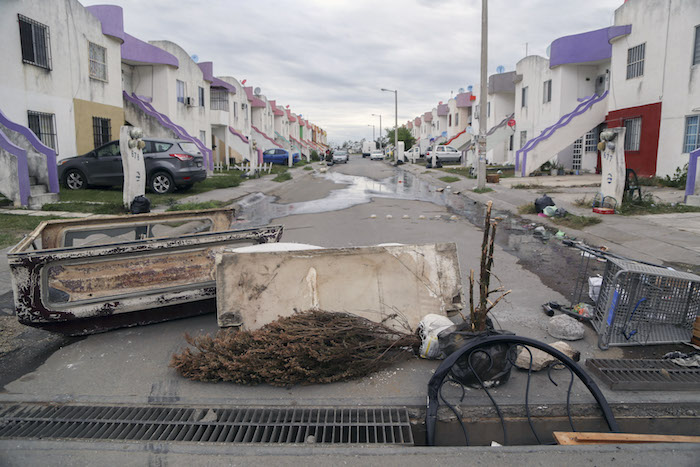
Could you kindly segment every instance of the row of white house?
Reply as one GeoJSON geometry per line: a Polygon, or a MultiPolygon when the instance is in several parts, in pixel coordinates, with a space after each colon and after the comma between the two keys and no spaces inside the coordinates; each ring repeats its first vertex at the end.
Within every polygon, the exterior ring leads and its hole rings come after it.
{"type": "MultiPolygon", "coordinates": [[[[668,176],[688,163],[690,151],[700,148],[700,1],[674,0],[628,0],[614,11],[614,26],[555,39],[548,50],[549,58],[533,55],[525,57],[516,64],[515,70],[489,76],[487,118],[487,160],[492,163],[515,164],[518,174],[525,176],[535,171],[545,162],[550,161],[570,170],[592,172],[600,170],[600,156],[597,149],[598,135],[603,128],[626,126],[625,151],[626,165],[640,176],[668,176]]],[[[480,124],[476,98],[469,93],[461,93],[406,124],[423,149],[432,143],[448,143],[461,149],[470,149],[480,124]]]]}
{"type": "MultiPolygon", "coordinates": [[[[1,0],[0,5],[0,63],[0,165],[4,163],[6,152],[29,145],[29,153],[52,151],[57,160],[87,152],[118,137],[120,127],[126,123],[144,128],[146,136],[183,138],[195,142],[207,159],[208,168],[227,165],[251,157],[253,142],[258,149],[283,148],[309,155],[312,150],[323,151],[326,147],[326,132],[283,105],[264,96],[259,89],[229,76],[215,76],[214,64],[210,62],[198,63],[180,45],[167,41],[143,41],[125,32],[122,7],[109,5],[84,7],[76,0],[1,0]],[[31,140],[38,138],[39,142],[32,147],[31,140]]],[[[27,169],[11,167],[10,173],[18,172],[23,191],[37,192],[37,159],[29,155],[27,169]]],[[[57,191],[57,184],[47,184],[48,191],[57,191]]]]}

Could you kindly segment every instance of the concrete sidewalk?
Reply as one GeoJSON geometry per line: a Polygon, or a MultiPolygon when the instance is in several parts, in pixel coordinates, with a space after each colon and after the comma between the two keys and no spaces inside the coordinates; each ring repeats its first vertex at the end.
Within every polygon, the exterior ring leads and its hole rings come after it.
{"type": "MultiPolygon", "coordinates": [[[[482,194],[472,192],[476,185],[476,180],[463,178],[456,182],[446,183],[438,179],[450,174],[436,170],[427,170],[422,165],[404,164],[402,168],[441,187],[449,186],[452,191],[457,191],[479,202],[493,200],[495,208],[517,214],[520,205],[531,203],[544,193],[548,193],[557,204],[573,214],[599,217],[602,222],[581,230],[564,228],[536,215],[523,215],[527,220],[562,230],[570,237],[574,237],[594,246],[606,246],[616,253],[631,258],[659,264],[670,264],[699,273],[700,269],[700,213],[682,213],[630,216],[595,214],[590,209],[577,206],[576,201],[584,198],[590,201],[598,190],[592,185],[600,177],[591,175],[560,177],[513,178],[501,180],[499,184],[486,184],[494,191],[482,194]],[[515,184],[535,185],[530,189],[512,189],[515,184]]],[[[664,202],[681,202],[684,193],[680,190],[648,187],[648,191],[664,202]]]]}

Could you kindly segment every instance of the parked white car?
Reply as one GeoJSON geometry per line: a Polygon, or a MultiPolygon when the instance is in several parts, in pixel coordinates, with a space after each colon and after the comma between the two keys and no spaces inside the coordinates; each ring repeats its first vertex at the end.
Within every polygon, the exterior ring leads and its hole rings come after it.
{"type": "MultiPolygon", "coordinates": [[[[434,150],[436,154],[437,159],[441,162],[461,162],[462,158],[462,153],[453,147],[444,145],[438,145],[434,150]]],[[[426,154],[426,160],[432,160],[433,154],[433,150],[431,147],[426,154]]]]}
{"type": "Polygon", "coordinates": [[[404,152],[404,156],[409,160],[413,162],[414,162],[421,157],[420,150],[419,146],[413,146],[412,148],[404,152]]]}
{"type": "Polygon", "coordinates": [[[334,152],[333,157],[333,162],[336,163],[347,163],[349,158],[348,153],[346,150],[338,150],[334,152]]]}
{"type": "Polygon", "coordinates": [[[385,156],[384,155],[383,151],[379,150],[374,150],[376,151],[372,151],[370,155],[370,160],[383,160],[385,156]]]}

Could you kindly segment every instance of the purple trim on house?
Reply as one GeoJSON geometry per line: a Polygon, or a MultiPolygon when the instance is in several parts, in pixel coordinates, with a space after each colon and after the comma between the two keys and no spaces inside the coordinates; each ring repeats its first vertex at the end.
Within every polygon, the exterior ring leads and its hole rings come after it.
{"type": "Polygon", "coordinates": [[[421,119],[420,117],[416,117],[414,121],[414,125],[420,127],[421,125],[421,119]]]}
{"type": "Polygon", "coordinates": [[[684,203],[686,202],[688,196],[694,195],[695,191],[697,169],[698,165],[698,160],[700,157],[700,148],[690,152],[689,156],[687,178],[686,182],[684,203]]]}
{"type": "Polygon", "coordinates": [[[613,26],[608,28],[608,41],[609,43],[614,40],[622,36],[631,34],[632,28],[632,24],[628,25],[613,26]]]}
{"type": "Polygon", "coordinates": [[[180,138],[194,143],[206,158],[209,170],[213,170],[213,151],[207,148],[202,141],[192,136],[182,127],[171,121],[168,116],[159,112],[149,103],[142,101],[134,94],[129,95],[126,91],[123,91],[123,97],[141,109],[146,114],[156,119],[163,126],[171,130],[180,138]]]}
{"type": "Polygon", "coordinates": [[[225,88],[229,93],[236,94],[237,92],[236,87],[218,78],[214,77],[212,79],[212,87],[225,88]]]}
{"type": "Polygon", "coordinates": [[[249,144],[249,140],[242,134],[234,129],[233,127],[229,126],[229,131],[234,135],[240,138],[245,144],[249,144]]]}
{"type": "Polygon", "coordinates": [[[491,135],[500,128],[505,126],[510,119],[514,118],[514,113],[513,113],[506,117],[500,122],[496,125],[495,125],[490,129],[487,132],[486,136],[490,136],[491,135]]]}
{"type": "Polygon", "coordinates": [[[251,86],[245,86],[244,89],[246,93],[248,101],[251,102],[251,107],[263,108],[267,107],[264,101],[253,95],[253,87],[251,86]]]}
{"type": "Polygon", "coordinates": [[[437,109],[437,115],[440,116],[447,116],[449,113],[449,108],[448,104],[438,104],[437,109]]]}
{"type": "Polygon", "coordinates": [[[101,22],[103,34],[119,39],[123,43],[125,42],[123,20],[123,11],[121,7],[116,5],[93,5],[85,8],[101,22]]]}
{"type": "Polygon", "coordinates": [[[251,128],[255,131],[260,134],[266,139],[276,146],[280,148],[282,148],[282,146],[275,141],[270,137],[260,130],[253,125],[251,125],[251,128]]]}
{"type": "Polygon", "coordinates": [[[258,158],[258,165],[264,164],[263,163],[263,152],[261,148],[257,148],[258,158]]]}
{"type": "Polygon", "coordinates": [[[498,73],[490,76],[488,79],[488,94],[507,93],[511,94],[515,92],[515,82],[516,74],[515,70],[510,72],[498,73]]]}
{"type": "Polygon", "coordinates": [[[204,80],[210,82],[210,84],[213,80],[213,62],[200,62],[202,63],[197,63],[197,65],[200,69],[202,71],[204,80]]]}
{"type": "Polygon", "coordinates": [[[423,120],[427,122],[432,122],[433,119],[432,112],[426,112],[423,116],[423,120]]]}
{"type": "Polygon", "coordinates": [[[521,169],[521,176],[526,176],[526,171],[527,153],[541,142],[547,139],[559,129],[569,124],[575,117],[584,113],[597,103],[605,99],[608,94],[607,90],[600,96],[594,95],[587,101],[580,104],[571,112],[562,116],[556,123],[546,128],[536,137],[531,139],[520,149],[516,151],[516,159],[515,170],[521,169]],[[520,159],[522,153],[522,164],[520,159]]]}
{"type": "Polygon", "coordinates": [[[456,102],[456,106],[459,108],[463,108],[470,107],[472,106],[472,102],[470,99],[472,94],[471,92],[467,92],[465,93],[461,93],[457,94],[455,98],[456,102]]]}
{"type": "Polygon", "coordinates": [[[8,152],[16,157],[17,163],[17,173],[20,203],[23,206],[29,206],[30,186],[28,169],[27,150],[13,144],[1,129],[0,131],[0,146],[8,152]]]}
{"type": "Polygon", "coordinates": [[[11,130],[22,134],[35,149],[46,156],[46,167],[48,175],[49,186],[47,187],[49,192],[58,193],[60,189],[57,172],[57,158],[55,150],[43,144],[31,129],[12,121],[0,110],[0,123],[11,130]]]}
{"type": "Polygon", "coordinates": [[[550,52],[550,68],[567,64],[584,63],[611,59],[612,47],[610,43],[611,38],[617,37],[622,34],[620,29],[611,32],[612,27],[610,27],[573,35],[565,36],[557,39],[552,42],[550,52]]]}
{"type": "Polygon", "coordinates": [[[151,103],[153,101],[152,97],[146,96],[137,95],[136,97],[140,100],[144,101],[145,102],[151,103]]]}

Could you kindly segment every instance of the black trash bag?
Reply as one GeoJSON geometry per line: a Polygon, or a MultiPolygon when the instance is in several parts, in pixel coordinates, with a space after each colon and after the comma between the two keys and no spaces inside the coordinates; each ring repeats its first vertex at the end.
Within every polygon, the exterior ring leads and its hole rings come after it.
{"type": "Polygon", "coordinates": [[[442,168],[443,166],[439,159],[437,157],[436,160],[435,168],[442,168]]]}
{"type": "Polygon", "coordinates": [[[545,207],[550,206],[555,206],[555,204],[551,197],[549,197],[549,196],[545,194],[541,197],[536,199],[534,203],[537,213],[542,213],[545,207]]]}
{"type": "MultiPolygon", "coordinates": [[[[516,347],[505,344],[495,344],[472,351],[464,355],[457,360],[450,370],[451,377],[466,386],[478,389],[482,387],[479,381],[487,388],[499,386],[506,383],[509,379],[516,356],[516,347]]],[[[438,339],[441,351],[448,355],[471,343],[476,339],[496,335],[515,335],[511,332],[494,330],[491,321],[487,318],[487,331],[475,333],[471,331],[469,322],[461,323],[446,329],[438,335],[438,339]]]]}
{"type": "Polygon", "coordinates": [[[131,204],[130,209],[130,213],[133,214],[149,213],[151,204],[149,199],[142,195],[140,195],[135,197],[131,204]]]}

